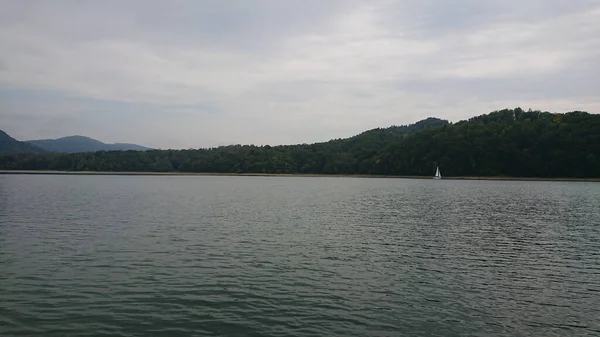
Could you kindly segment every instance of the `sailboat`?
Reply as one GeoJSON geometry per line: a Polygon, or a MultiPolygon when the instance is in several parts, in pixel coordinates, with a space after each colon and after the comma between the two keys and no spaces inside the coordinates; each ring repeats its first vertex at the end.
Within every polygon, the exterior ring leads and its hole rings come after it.
{"type": "Polygon", "coordinates": [[[434,175],[433,179],[441,179],[441,173],[440,175],[439,165],[436,170],[435,177],[434,175]]]}

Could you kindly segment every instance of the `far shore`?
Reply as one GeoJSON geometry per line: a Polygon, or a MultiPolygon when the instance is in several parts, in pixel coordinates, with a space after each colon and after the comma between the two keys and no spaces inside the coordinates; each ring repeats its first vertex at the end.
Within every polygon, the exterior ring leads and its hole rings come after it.
{"type": "MultiPolygon", "coordinates": [[[[404,176],[382,175],[350,175],[328,174],[287,174],[265,173],[218,173],[196,172],[152,172],[100,171],[64,171],[42,170],[0,170],[0,174],[52,175],[101,175],[124,176],[246,176],[269,177],[338,177],[361,178],[385,178],[408,179],[433,179],[429,176],[404,176]]],[[[585,182],[600,182],[600,178],[547,178],[525,177],[485,176],[483,177],[473,176],[459,176],[455,177],[443,177],[442,180],[484,180],[507,181],[562,181],[585,182]]]]}

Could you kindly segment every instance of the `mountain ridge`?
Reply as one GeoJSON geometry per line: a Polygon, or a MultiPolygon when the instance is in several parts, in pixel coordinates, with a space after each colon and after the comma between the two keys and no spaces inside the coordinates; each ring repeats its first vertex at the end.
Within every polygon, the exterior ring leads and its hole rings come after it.
{"type": "Polygon", "coordinates": [[[499,110],[455,123],[435,118],[426,119],[413,124],[372,129],[351,137],[319,143],[275,146],[235,145],[185,150],[162,150],[65,154],[32,154],[0,155],[0,170],[53,170],[76,171],[232,173],[368,175],[393,176],[433,176],[437,165],[445,176],[564,178],[600,178],[600,115],[579,111],[564,113],[553,113],[516,108],[499,110]]]}
{"type": "Polygon", "coordinates": [[[20,152],[24,153],[31,152],[45,152],[44,150],[31,144],[14,139],[5,132],[0,129],[0,152],[20,152]]]}
{"type": "Polygon", "coordinates": [[[139,151],[144,151],[151,150],[151,148],[135,144],[127,143],[105,143],[89,137],[78,135],[74,135],[55,139],[49,139],[29,140],[24,142],[34,145],[47,151],[47,152],[62,153],[77,153],[86,152],[109,151],[126,151],[130,150],[139,151]]]}

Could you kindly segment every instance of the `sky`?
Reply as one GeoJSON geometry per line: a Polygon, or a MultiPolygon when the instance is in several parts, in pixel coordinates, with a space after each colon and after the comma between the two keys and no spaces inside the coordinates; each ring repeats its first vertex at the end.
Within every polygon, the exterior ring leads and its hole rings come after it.
{"type": "Polygon", "coordinates": [[[195,148],[234,144],[274,145],[316,142],[348,137],[372,128],[409,124],[428,117],[440,117],[454,122],[498,109],[519,107],[555,112],[579,110],[600,113],[600,0],[363,0],[164,0],[108,0],[98,1],[0,0],[0,128],[19,140],[54,138],[80,134],[108,142],[129,142],[157,148],[195,148]]]}

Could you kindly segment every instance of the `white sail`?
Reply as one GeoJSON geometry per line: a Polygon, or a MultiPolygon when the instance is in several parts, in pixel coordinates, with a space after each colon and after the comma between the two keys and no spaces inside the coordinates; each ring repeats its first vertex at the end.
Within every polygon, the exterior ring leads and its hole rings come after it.
{"type": "Polygon", "coordinates": [[[439,169],[439,165],[436,169],[436,173],[435,174],[434,179],[441,179],[441,174],[439,169]]]}

